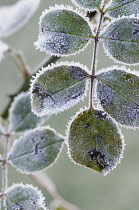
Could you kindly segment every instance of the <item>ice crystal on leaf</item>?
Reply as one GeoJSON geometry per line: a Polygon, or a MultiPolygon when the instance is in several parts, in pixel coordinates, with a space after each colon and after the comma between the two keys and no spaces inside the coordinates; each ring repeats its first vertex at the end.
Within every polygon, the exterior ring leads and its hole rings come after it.
{"type": "Polygon", "coordinates": [[[33,112],[39,116],[42,116],[48,114],[56,113],[62,111],[69,108],[74,105],[82,99],[86,92],[87,86],[87,81],[86,80],[89,76],[89,75],[85,67],[83,67],[77,63],[59,63],[59,64],[48,67],[43,69],[42,72],[38,73],[36,77],[33,81],[31,87],[31,98],[32,108],[33,112]]]}
{"type": "Polygon", "coordinates": [[[116,18],[124,16],[129,16],[135,14],[135,15],[139,14],[139,0],[112,0],[110,4],[106,10],[107,12],[108,10],[108,14],[113,17],[116,18]]]}
{"type": "Polygon", "coordinates": [[[106,53],[115,60],[126,64],[138,64],[139,62],[139,19],[137,18],[120,18],[108,26],[101,36],[106,53]]]}
{"type": "Polygon", "coordinates": [[[89,10],[90,11],[94,10],[98,8],[100,8],[101,2],[101,0],[72,0],[73,3],[75,3],[75,5],[80,7],[88,11],[89,10]]]}
{"type": "Polygon", "coordinates": [[[51,165],[58,157],[63,145],[64,137],[59,134],[58,134],[52,129],[48,127],[41,127],[43,128],[38,128],[27,132],[21,137],[17,140],[16,140],[14,145],[9,155],[9,160],[17,167],[19,171],[25,173],[29,173],[41,170],[51,165]]]}
{"type": "Polygon", "coordinates": [[[55,7],[50,9],[43,12],[41,18],[40,16],[40,21],[39,26],[40,24],[39,34],[37,42],[35,42],[35,46],[41,50],[47,52],[47,53],[56,55],[61,56],[72,54],[81,50],[87,45],[93,36],[92,33],[89,22],[83,16],[76,11],[72,10],[72,8],[65,7],[62,5],[60,6],[56,5],[55,7]]]}
{"type": "Polygon", "coordinates": [[[41,124],[50,117],[48,115],[43,117],[44,118],[37,117],[31,110],[31,104],[30,97],[30,93],[26,92],[27,93],[22,93],[15,97],[14,101],[11,106],[10,108],[9,119],[9,128],[10,132],[17,132],[17,133],[26,131],[27,130],[32,129],[41,124]]]}
{"type": "Polygon", "coordinates": [[[31,185],[25,184],[27,185],[19,184],[15,184],[11,186],[13,187],[8,188],[6,194],[6,205],[8,210],[43,210],[48,210],[44,205],[44,198],[39,190],[31,185]]]}
{"type": "Polygon", "coordinates": [[[117,68],[112,67],[108,69],[110,70],[109,71],[105,71],[97,75],[96,77],[98,81],[97,88],[97,96],[104,110],[108,113],[117,121],[123,125],[129,126],[132,127],[139,127],[139,76],[134,74],[133,73],[124,71],[117,67],[117,68]]]}
{"type": "Polygon", "coordinates": [[[98,110],[88,109],[78,114],[74,119],[69,126],[68,143],[69,153],[74,162],[99,172],[102,172],[105,176],[112,169],[117,165],[121,158],[123,153],[124,145],[123,139],[118,127],[112,119],[104,111],[98,110]]]}

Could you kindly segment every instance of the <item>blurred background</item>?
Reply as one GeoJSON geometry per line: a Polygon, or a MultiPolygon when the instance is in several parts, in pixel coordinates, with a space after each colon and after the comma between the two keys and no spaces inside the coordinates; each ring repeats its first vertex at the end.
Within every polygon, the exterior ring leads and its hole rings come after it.
{"type": "MultiPolygon", "coordinates": [[[[67,150],[65,146],[57,162],[50,168],[46,172],[54,182],[59,193],[68,201],[78,206],[82,210],[139,210],[139,130],[134,130],[123,128],[121,128],[125,138],[125,145],[124,157],[119,165],[106,176],[104,176],[93,171],[80,166],[75,165],[69,158],[67,154],[67,150]]],[[[73,5],[70,0],[42,0],[39,8],[35,14],[30,20],[28,24],[26,25],[15,34],[2,40],[17,49],[22,49],[28,63],[33,70],[47,55],[43,52],[36,50],[33,44],[37,39],[39,27],[38,26],[39,18],[42,12],[50,6],[57,4],[73,5]]],[[[19,71],[10,56],[7,53],[0,66],[0,110],[1,114],[8,101],[7,94],[15,92],[21,85],[23,81],[19,71]]],[[[69,121],[81,107],[88,105],[88,98],[85,98],[84,102],[81,102],[72,108],[57,115],[51,117],[47,123],[52,127],[56,129],[56,131],[64,135],[69,121]]],[[[69,61],[78,61],[87,66],[90,70],[93,46],[92,42],[85,50],[78,55],[60,59],[62,61],[68,60],[69,61]]],[[[9,172],[9,187],[14,183],[31,183],[36,187],[36,183],[31,180],[31,178],[26,175],[21,174],[14,168],[10,167],[9,172]]],[[[101,42],[100,44],[98,62],[98,69],[105,68],[114,65],[114,62],[106,56],[102,47],[101,42]]],[[[14,0],[0,0],[0,6],[17,2],[14,0]]],[[[49,208],[49,203],[51,198],[47,193],[42,190],[45,197],[46,204],[49,208]]],[[[132,67],[132,69],[139,70],[138,67],[132,67]]]]}

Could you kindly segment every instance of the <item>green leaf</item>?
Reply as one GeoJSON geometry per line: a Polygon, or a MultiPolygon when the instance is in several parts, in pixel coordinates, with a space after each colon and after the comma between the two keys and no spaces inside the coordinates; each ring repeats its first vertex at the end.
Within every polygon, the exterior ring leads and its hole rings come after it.
{"type": "Polygon", "coordinates": [[[78,14],[76,11],[72,11],[72,8],[68,7],[64,7],[63,5],[60,6],[56,5],[56,7],[50,9],[43,12],[41,17],[40,18],[40,26],[38,40],[35,44],[35,46],[41,50],[53,55],[57,55],[57,56],[73,54],[83,49],[92,38],[92,31],[89,25],[89,21],[82,16],[82,14],[78,14]]]}
{"type": "Polygon", "coordinates": [[[101,0],[72,0],[73,3],[75,3],[75,5],[85,9],[86,10],[92,11],[93,10],[97,8],[100,8],[101,2],[101,0]]]}
{"type": "Polygon", "coordinates": [[[19,171],[25,173],[29,173],[41,170],[51,165],[58,157],[63,145],[64,137],[58,134],[53,130],[48,127],[44,127],[36,129],[27,132],[21,137],[17,140],[16,141],[11,151],[8,159],[12,161],[10,162],[17,167],[19,171]]]}
{"type": "Polygon", "coordinates": [[[81,66],[80,67],[78,63],[74,64],[74,63],[69,64],[63,63],[59,63],[59,64],[48,67],[43,69],[42,72],[38,73],[36,77],[33,81],[31,86],[32,100],[31,100],[33,112],[39,116],[42,116],[46,114],[50,114],[55,113],[66,110],[67,109],[74,105],[82,99],[85,94],[87,87],[86,82],[86,78],[90,77],[89,76],[88,74],[83,68],[87,69],[86,68],[81,66]]]}
{"type": "Polygon", "coordinates": [[[116,18],[124,16],[129,16],[135,14],[136,16],[139,12],[139,1],[137,0],[112,0],[110,5],[109,6],[106,10],[107,12],[108,10],[108,14],[113,17],[116,18]]]}
{"type": "Polygon", "coordinates": [[[84,166],[99,172],[103,172],[103,175],[107,175],[108,172],[115,167],[120,160],[122,156],[124,146],[121,134],[117,126],[114,122],[105,112],[98,110],[88,109],[78,114],[72,122],[69,128],[68,142],[69,148],[69,153],[72,159],[77,163],[84,166]]]}
{"type": "Polygon", "coordinates": [[[6,205],[8,210],[21,210],[19,209],[26,210],[48,210],[44,205],[44,198],[39,190],[31,185],[25,184],[27,185],[19,184],[15,184],[11,186],[13,187],[8,188],[6,195],[6,205]]]}
{"type": "Polygon", "coordinates": [[[37,9],[39,5],[40,1],[40,0],[21,0],[19,1],[13,5],[4,6],[0,7],[0,37],[6,37],[11,35],[16,32],[22,27],[26,24],[33,15],[37,9]]]}
{"type": "Polygon", "coordinates": [[[139,125],[139,76],[136,75],[117,68],[112,67],[108,69],[110,70],[109,71],[103,72],[97,75],[96,78],[98,79],[97,90],[97,95],[104,110],[110,114],[115,120],[124,125],[134,127],[138,127],[139,125]]]}
{"type": "Polygon", "coordinates": [[[27,93],[22,93],[17,96],[14,100],[14,101],[11,106],[9,116],[9,126],[10,131],[19,132],[23,132],[27,130],[32,129],[41,124],[46,120],[48,119],[48,115],[42,118],[36,116],[31,110],[31,104],[30,93],[26,92],[27,93]]]}
{"type": "Polygon", "coordinates": [[[139,63],[139,19],[135,18],[121,18],[114,22],[107,28],[106,29],[101,36],[103,43],[105,49],[107,54],[115,60],[127,64],[135,64],[139,63]]]}

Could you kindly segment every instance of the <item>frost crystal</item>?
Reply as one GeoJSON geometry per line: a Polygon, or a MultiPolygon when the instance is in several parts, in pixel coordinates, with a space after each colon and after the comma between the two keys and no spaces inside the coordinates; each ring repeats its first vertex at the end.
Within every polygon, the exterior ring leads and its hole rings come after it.
{"type": "Polygon", "coordinates": [[[75,11],[70,10],[67,8],[63,6],[56,6],[55,8],[51,8],[50,10],[43,12],[41,17],[40,18],[40,25],[39,34],[37,42],[35,42],[35,46],[41,50],[51,54],[57,55],[59,56],[72,54],[79,51],[84,48],[91,39],[92,37],[92,32],[89,24],[87,20],[82,16],[75,11]]]}
{"type": "Polygon", "coordinates": [[[108,10],[109,15],[116,18],[124,16],[129,16],[135,14],[135,15],[139,14],[139,1],[137,0],[112,0],[110,5],[109,6],[106,10],[107,12],[108,10]]]}
{"type": "Polygon", "coordinates": [[[51,129],[48,127],[41,127],[43,128],[38,128],[27,132],[21,137],[16,141],[9,155],[9,158],[11,161],[19,170],[20,171],[24,173],[29,173],[41,170],[49,166],[57,159],[63,145],[63,140],[64,140],[63,136],[60,135],[55,132],[55,130],[51,129]]]}
{"type": "Polygon", "coordinates": [[[97,87],[97,96],[104,110],[110,114],[117,121],[123,125],[129,126],[132,127],[139,127],[139,80],[139,76],[133,74],[129,72],[124,71],[119,68],[114,69],[114,67],[111,67],[108,71],[101,73],[97,75],[98,82],[97,87]]]}
{"type": "Polygon", "coordinates": [[[15,4],[11,6],[6,6],[0,7],[0,37],[5,37],[9,36],[17,31],[25,24],[26,24],[33,15],[36,10],[37,9],[40,2],[40,0],[20,0],[15,4]]]}
{"type": "Polygon", "coordinates": [[[72,64],[71,62],[71,65],[64,63],[60,63],[60,64],[45,68],[41,73],[37,74],[36,78],[33,81],[31,86],[31,90],[32,100],[31,99],[32,108],[33,112],[39,116],[42,116],[46,114],[50,114],[59,112],[69,108],[81,100],[84,95],[85,95],[87,87],[86,80],[87,79],[89,75],[88,74],[82,67],[78,66],[80,64],[72,64]]]}
{"type": "Polygon", "coordinates": [[[32,185],[14,184],[12,187],[8,188],[7,192],[6,193],[6,205],[8,210],[48,210],[44,205],[44,198],[41,193],[41,192],[37,190],[38,189],[32,186],[32,185]]]}
{"type": "Polygon", "coordinates": [[[49,116],[48,115],[43,117],[44,118],[37,117],[31,110],[31,104],[30,93],[26,92],[27,93],[22,93],[15,97],[14,101],[11,106],[9,114],[9,123],[10,121],[9,128],[10,132],[23,132],[27,130],[32,129],[41,124],[46,120],[47,120],[49,116]]]}
{"type": "Polygon", "coordinates": [[[75,5],[80,7],[88,11],[89,9],[91,11],[95,9],[100,8],[101,2],[101,0],[72,0],[73,3],[75,3],[75,5]]]}
{"type": "Polygon", "coordinates": [[[99,172],[101,172],[105,175],[112,169],[115,167],[120,160],[122,156],[124,147],[124,143],[119,129],[112,119],[103,111],[99,110],[88,109],[78,114],[71,123],[69,128],[68,141],[69,152],[70,156],[76,163],[84,166],[99,172]]]}
{"type": "Polygon", "coordinates": [[[139,19],[135,18],[121,18],[119,19],[108,26],[101,36],[106,53],[115,60],[123,63],[130,64],[135,64],[139,63],[139,28],[139,19]]]}

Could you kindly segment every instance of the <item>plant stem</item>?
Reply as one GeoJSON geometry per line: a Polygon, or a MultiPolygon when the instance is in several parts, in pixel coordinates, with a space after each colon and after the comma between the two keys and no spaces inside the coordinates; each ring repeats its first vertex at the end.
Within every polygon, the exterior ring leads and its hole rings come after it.
{"type": "Polygon", "coordinates": [[[37,72],[41,67],[45,67],[52,63],[56,62],[59,58],[60,57],[53,56],[49,57],[51,56],[47,56],[38,66],[34,68],[32,75],[31,75],[27,77],[26,78],[26,79],[19,89],[20,90],[17,90],[14,94],[10,94],[9,97],[10,99],[6,107],[2,113],[1,116],[3,119],[7,119],[9,113],[9,109],[11,105],[12,101],[13,102],[15,95],[16,97],[19,93],[24,92],[29,90],[30,86],[30,80],[32,76],[36,74],[36,70],[37,72]]]}
{"type": "MultiPolygon", "coordinates": [[[[3,194],[4,195],[6,188],[7,190],[8,182],[8,171],[7,162],[7,158],[9,147],[9,135],[7,135],[6,138],[4,153],[3,157],[2,168],[2,196],[3,194]]],[[[3,208],[5,207],[5,197],[3,195],[3,208]]]]}
{"type": "Polygon", "coordinates": [[[57,200],[62,207],[68,210],[79,210],[79,208],[72,204],[68,202],[62,197],[58,194],[56,190],[54,190],[50,187],[49,186],[49,185],[46,180],[48,180],[47,175],[43,172],[38,172],[40,173],[30,174],[30,177],[43,189],[55,200],[57,200]]]}
{"type": "Polygon", "coordinates": [[[103,8],[101,11],[100,9],[100,18],[96,34],[97,35],[93,38],[95,39],[94,48],[93,54],[92,67],[91,81],[90,98],[90,109],[94,108],[93,107],[93,86],[95,75],[96,70],[97,66],[97,53],[99,40],[98,36],[99,37],[100,30],[104,14],[103,8]]]}

